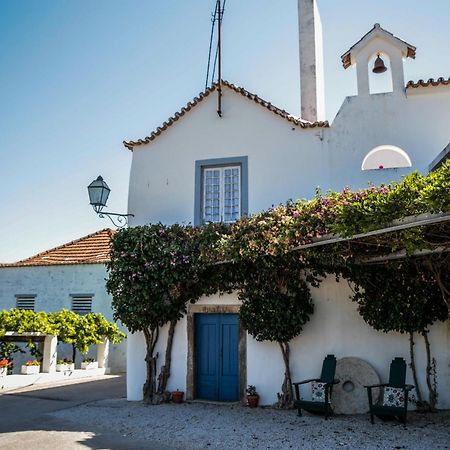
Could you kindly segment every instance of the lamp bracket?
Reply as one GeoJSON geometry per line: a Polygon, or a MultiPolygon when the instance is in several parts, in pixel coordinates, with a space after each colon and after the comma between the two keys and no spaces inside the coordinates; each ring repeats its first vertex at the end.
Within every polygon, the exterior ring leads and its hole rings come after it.
{"type": "Polygon", "coordinates": [[[122,214],[102,211],[97,213],[100,218],[108,217],[113,224],[115,226],[119,229],[121,229],[127,226],[128,224],[128,218],[130,217],[134,217],[134,215],[132,214],[122,214]]]}

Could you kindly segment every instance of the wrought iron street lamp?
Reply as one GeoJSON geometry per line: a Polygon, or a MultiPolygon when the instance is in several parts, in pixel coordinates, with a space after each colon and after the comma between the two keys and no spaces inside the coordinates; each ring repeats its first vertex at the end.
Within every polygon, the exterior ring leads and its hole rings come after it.
{"type": "Polygon", "coordinates": [[[111,190],[107,184],[100,175],[98,178],[91,183],[88,187],[88,191],[90,203],[97,214],[101,218],[107,216],[116,227],[122,228],[128,225],[128,217],[134,217],[134,214],[123,214],[108,212],[103,211],[104,206],[105,207],[111,190]]]}

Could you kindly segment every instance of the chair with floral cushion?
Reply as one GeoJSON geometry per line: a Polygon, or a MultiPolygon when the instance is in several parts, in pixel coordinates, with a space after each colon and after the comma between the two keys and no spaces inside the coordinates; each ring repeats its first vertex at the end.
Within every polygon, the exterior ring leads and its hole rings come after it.
{"type": "Polygon", "coordinates": [[[409,393],[415,386],[405,384],[406,378],[406,363],[403,358],[397,357],[391,362],[389,376],[389,382],[384,384],[365,386],[367,389],[371,423],[374,424],[374,415],[384,420],[393,418],[397,418],[402,421],[406,428],[408,399],[409,393]],[[372,389],[381,387],[382,396],[374,402],[372,389]]]}
{"type": "Polygon", "coordinates": [[[339,383],[339,380],[334,379],[336,368],[336,357],[333,355],[327,355],[323,362],[321,374],[320,378],[304,380],[304,381],[293,383],[295,390],[295,394],[296,398],[295,402],[295,406],[298,410],[298,415],[302,416],[302,409],[312,413],[320,413],[325,414],[325,420],[333,413],[331,402],[332,391],[333,385],[339,383]],[[306,383],[311,384],[312,397],[310,401],[301,400],[299,386],[306,383]]]}

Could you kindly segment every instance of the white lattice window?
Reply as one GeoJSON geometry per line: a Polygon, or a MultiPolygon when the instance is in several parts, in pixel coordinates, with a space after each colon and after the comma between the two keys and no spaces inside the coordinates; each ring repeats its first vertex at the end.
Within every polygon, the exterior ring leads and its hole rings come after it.
{"type": "Polygon", "coordinates": [[[90,295],[72,295],[72,311],[80,315],[83,315],[91,312],[92,310],[92,296],[90,295]]]}
{"type": "Polygon", "coordinates": [[[203,222],[223,222],[230,223],[240,218],[241,214],[241,167],[237,165],[235,166],[213,167],[203,169],[203,212],[202,216],[203,222]]]}
{"type": "Polygon", "coordinates": [[[29,310],[33,310],[34,312],[35,304],[35,296],[33,295],[20,295],[16,296],[16,308],[21,309],[29,310]]]}

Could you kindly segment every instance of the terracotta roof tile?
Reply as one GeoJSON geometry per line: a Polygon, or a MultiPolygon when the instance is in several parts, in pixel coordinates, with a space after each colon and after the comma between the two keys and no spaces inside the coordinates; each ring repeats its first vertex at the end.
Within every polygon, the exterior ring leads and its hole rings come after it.
{"type": "Polygon", "coordinates": [[[406,88],[412,88],[425,87],[432,86],[449,85],[450,83],[450,76],[447,80],[443,77],[439,77],[441,78],[435,79],[431,78],[427,81],[421,80],[423,79],[416,81],[418,82],[410,81],[407,83],[406,88]]]}
{"type": "MultiPolygon", "coordinates": [[[[329,126],[328,121],[309,122],[290,114],[286,111],[275,106],[271,103],[264,100],[255,94],[251,93],[243,88],[237,86],[227,81],[223,80],[221,84],[262,106],[266,108],[275,114],[302,128],[327,127],[329,126]]],[[[216,83],[202,92],[178,112],[177,112],[148,136],[142,139],[139,139],[135,141],[131,140],[123,141],[124,146],[131,150],[136,146],[151,142],[169,127],[177,121],[195,106],[217,89],[217,83],[216,83]]]]}
{"type": "Polygon", "coordinates": [[[58,265],[79,264],[86,264],[105,263],[109,261],[110,240],[115,233],[113,229],[104,229],[49,250],[40,253],[27,259],[21,260],[15,263],[6,263],[0,264],[0,267],[15,267],[38,266],[58,265]]]}

